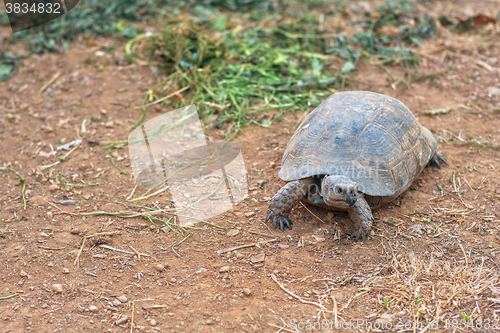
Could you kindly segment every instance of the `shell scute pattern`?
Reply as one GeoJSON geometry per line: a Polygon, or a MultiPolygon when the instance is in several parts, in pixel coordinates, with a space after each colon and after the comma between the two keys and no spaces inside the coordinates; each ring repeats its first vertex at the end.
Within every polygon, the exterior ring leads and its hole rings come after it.
{"type": "Polygon", "coordinates": [[[363,193],[373,196],[391,196],[398,195],[409,187],[411,183],[437,151],[437,145],[431,133],[420,125],[409,109],[400,102],[387,96],[369,92],[346,92],[332,95],[313,111],[299,127],[291,139],[283,156],[282,167],[279,173],[280,178],[287,181],[301,179],[317,175],[345,175],[360,185],[360,189],[363,193]]]}

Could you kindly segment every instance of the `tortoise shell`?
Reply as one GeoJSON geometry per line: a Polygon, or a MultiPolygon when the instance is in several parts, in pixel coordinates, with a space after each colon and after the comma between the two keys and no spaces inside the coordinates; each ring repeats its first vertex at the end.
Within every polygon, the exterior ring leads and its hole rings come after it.
{"type": "Polygon", "coordinates": [[[344,175],[358,184],[359,191],[371,196],[396,197],[408,188],[438,150],[436,141],[430,131],[419,124],[412,112],[401,102],[393,98],[372,92],[354,91],[333,94],[310,113],[297,129],[288,144],[282,159],[282,166],[278,176],[286,182],[315,176],[330,175],[344,175]]]}

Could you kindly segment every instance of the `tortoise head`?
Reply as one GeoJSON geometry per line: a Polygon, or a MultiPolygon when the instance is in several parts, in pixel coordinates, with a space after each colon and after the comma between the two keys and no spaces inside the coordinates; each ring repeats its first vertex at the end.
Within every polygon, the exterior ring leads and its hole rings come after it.
{"type": "Polygon", "coordinates": [[[344,176],[339,176],[327,176],[323,179],[321,187],[321,192],[324,202],[329,205],[334,207],[346,209],[354,205],[356,201],[358,192],[357,184],[348,178],[344,176]]]}

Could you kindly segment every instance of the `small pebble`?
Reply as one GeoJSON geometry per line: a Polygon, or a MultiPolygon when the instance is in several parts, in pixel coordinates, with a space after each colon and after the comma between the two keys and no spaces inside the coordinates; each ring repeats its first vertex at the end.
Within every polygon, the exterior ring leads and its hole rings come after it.
{"type": "Polygon", "coordinates": [[[265,253],[262,253],[255,255],[250,258],[250,261],[255,264],[258,263],[260,263],[264,261],[265,257],[265,253]]]}
{"type": "Polygon", "coordinates": [[[165,270],[165,266],[161,264],[157,264],[155,267],[157,271],[161,272],[165,270]]]}
{"type": "Polygon", "coordinates": [[[219,271],[220,273],[227,272],[231,269],[230,268],[229,266],[223,266],[225,267],[221,267],[219,271]]]}
{"type": "Polygon", "coordinates": [[[120,295],[122,296],[118,296],[116,299],[122,303],[126,303],[128,300],[126,296],[124,295],[120,295]]]}
{"type": "Polygon", "coordinates": [[[236,253],[236,258],[241,259],[245,257],[245,255],[239,252],[236,253]]]}
{"type": "Polygon", "coordinates": [[[156,320],[155,319],[151,319],[150,322],[151,326],[156,326],[157,324],[156,320]]]}
{"type": "Polygon", "coordinates": [[[106,121],[105,126],[107,128],[112,128],[114,126],[114,122],[112,120],[107,122],[106,121]]]}
{"type": "Polygon", "coordinates": [[[99,310],[95,305],[91,305],[90,307],[89,305],[89,310],[92,312],[98,312],[99,310]]]}
{"type": "Polygon", "coordinates": [[[114,299],[112,302],[113,305],[116,306],[120,306],[122,304],[118,299],[114,299]]]}
{"type": "Polygon", "coordinates": [[[251,290],[248,288],[243,288],[243,293],[247,296],[249,296],[251,294],[251,290]]]}
{"type": "Polygon", "coordinates": [[[22,270],[21,270],[19,274],[21,277],[27,277],[28,275],[28,273],[22,270]]]}
{"type": "Polygon", "coordinates": [[[232,237],[237,235],[238,233],[239,235],[239,230],[237,229],[232,229],[227,232],[227,236],[232,237]]]}
{"type": "Polygon", "coordinates": [[[57,184],[53,184],[49,186],[49,191],[53,192],[59,190],[59,186],[57,184]]]}
{"type": "Polygon", "coordinates": [[[62,284],[53,284],[52,286],[52,290],[58,293],[62,293],[63,292],[63,288],[62,284]]]}
{"type": "Polygon", "coordinates": [[[72,205],[76,204],[76,201],[74,200],[64,200],[59,203],[62,205],[72,205]]]}
{"type": "Polygon", "coordinates": [[[81,231],[77,228],[73,228],[71,231],[71,234],[79,234],[80,232],[81,231]]]}
{"type": "Polygon", "coordinates": [[[251,217],[255,215],[255,212],[248,212],[246,213],[245,214],[246,217],[251,217]]]}
{"type": "Polygon", "coordinates": [[[94,253],[93,258],[98,258],[103,259],[107,257],[107,255],[105,254],[95,254],[94,253]]]}
{"type": "Polygon", "coordinates": [[[128,322],[128,318],[127,316],[123,316],[117,320],[114,324],[116,325],[120,325],[124,324],[128,322]]]}

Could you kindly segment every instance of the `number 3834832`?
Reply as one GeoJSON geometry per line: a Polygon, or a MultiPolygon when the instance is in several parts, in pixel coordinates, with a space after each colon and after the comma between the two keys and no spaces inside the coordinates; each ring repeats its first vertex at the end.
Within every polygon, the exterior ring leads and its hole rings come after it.
{"type": "Polygon", "coordinates": [[[25,3],[9,3],[5,3],[7,15],[12,13],[17,14],[24,13],[22,14],[32,13],[36,13],[40,14],[45,13],[50,14],[54,13],[55,14],[61,14],[61,3],[31,3],[33,4],[25,3]]]}

